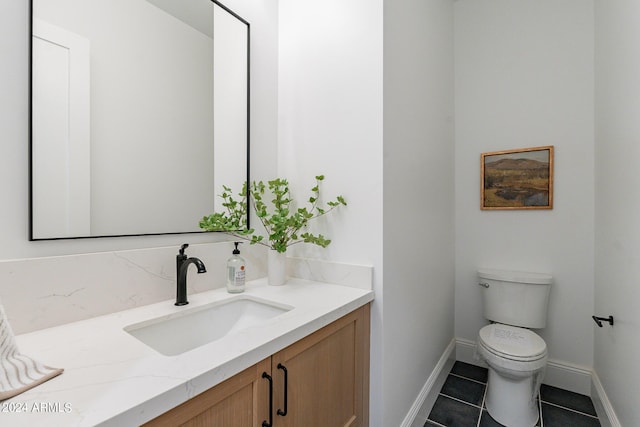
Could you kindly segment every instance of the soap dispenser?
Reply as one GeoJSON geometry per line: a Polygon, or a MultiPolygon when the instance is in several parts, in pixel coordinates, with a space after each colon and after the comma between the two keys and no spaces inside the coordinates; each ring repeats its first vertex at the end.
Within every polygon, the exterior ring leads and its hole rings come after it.
{"type": "Polygon", "coordinates": [[[231,257],[227,261],[227,291],[230,293],[240,293],[244,291],[245,287],[245,260],[240,256],[240,252],[237,246],[242,242],[234,242],[235,246],[231,257]]]}

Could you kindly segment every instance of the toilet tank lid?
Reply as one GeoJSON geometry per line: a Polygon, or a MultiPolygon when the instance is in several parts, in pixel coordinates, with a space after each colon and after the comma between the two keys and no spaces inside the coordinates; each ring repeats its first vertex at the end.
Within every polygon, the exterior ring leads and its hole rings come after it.
{"type": "Polygon", "coordinates": [[[484,279],[520,283],[543,284],[552,284],[552,276],[548,274],[542,273],[525,272],[490,269],[479,269],[477,271],[479,278],[484,279]]]}

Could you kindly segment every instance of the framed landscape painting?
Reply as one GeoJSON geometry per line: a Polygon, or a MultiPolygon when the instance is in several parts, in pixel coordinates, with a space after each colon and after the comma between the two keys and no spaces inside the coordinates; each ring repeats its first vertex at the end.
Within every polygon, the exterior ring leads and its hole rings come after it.
{"type": "Polygon", "coordinates": [[[553,209],[553,146],[538,147],[491,152],[481,154],[481,210],[532,209],[553,209]]]}

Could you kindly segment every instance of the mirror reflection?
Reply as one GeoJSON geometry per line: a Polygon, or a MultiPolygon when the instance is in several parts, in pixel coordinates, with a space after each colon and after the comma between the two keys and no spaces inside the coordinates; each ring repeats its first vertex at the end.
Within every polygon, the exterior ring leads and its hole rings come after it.
{"type": "Polygon", "coordinates": [[[215,210],[216,196],[223,184],[239,189],[248,178],[248,58],[249,24],[217,2],[205,0],[33,0],[32,13],[31,240],[47,239],[198,232],[198,220],[215,210]]]}

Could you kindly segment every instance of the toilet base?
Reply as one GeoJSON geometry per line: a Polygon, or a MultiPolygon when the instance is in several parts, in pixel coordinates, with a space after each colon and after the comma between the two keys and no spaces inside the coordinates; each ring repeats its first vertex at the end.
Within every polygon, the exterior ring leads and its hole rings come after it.
{"type": "MultiPolygon", "coordinates": [[[[537,401],[533,397],[533,388],[536,386],[534,382],[535,375],[519,378],[515,378],[502,376],[496,372],[493,368],[489,367],[489,372],[486,397],[486,405],[488,413],[496,421],[506,426],[513,427],[533,427],[538,422],[539,412],[537,401]]],[[[539,390],[536,390],[536,397],[539,390]]]]}

